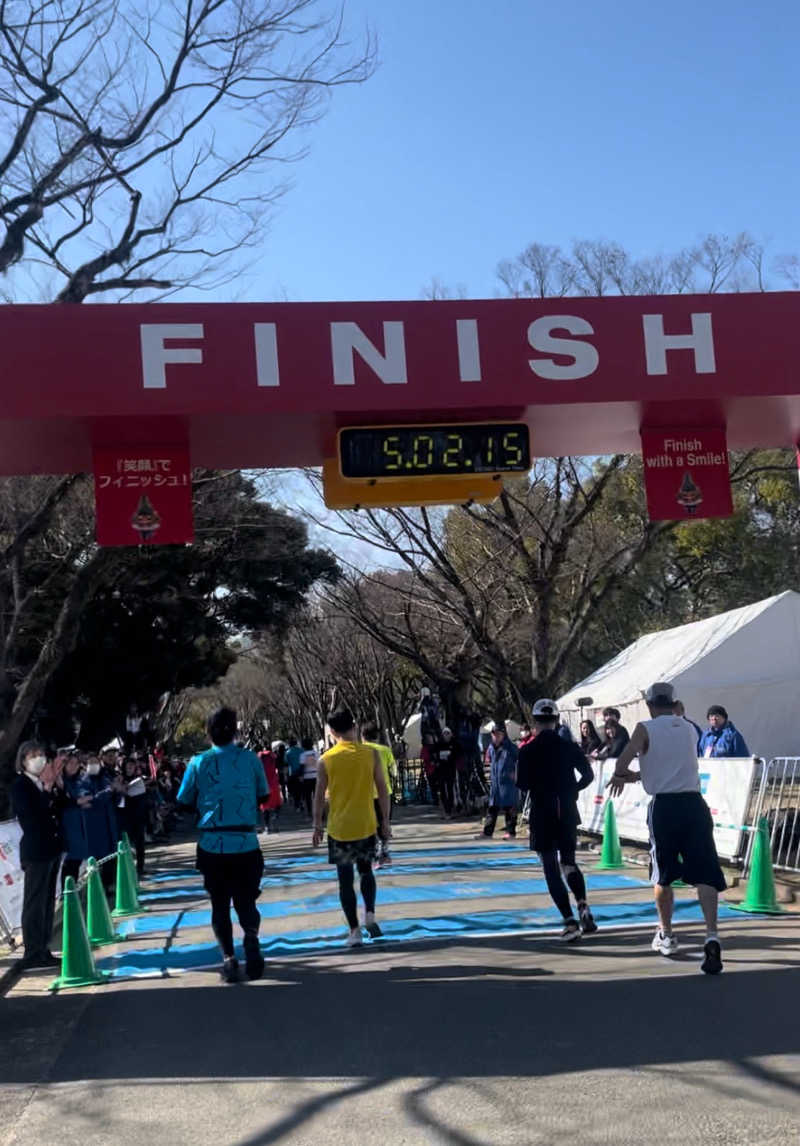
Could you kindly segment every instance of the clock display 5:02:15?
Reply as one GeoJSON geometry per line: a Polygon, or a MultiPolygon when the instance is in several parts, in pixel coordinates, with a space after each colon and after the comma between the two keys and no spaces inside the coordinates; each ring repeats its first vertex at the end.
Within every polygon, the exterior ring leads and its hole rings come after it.
{"type": "Polygon", "coordinates": [[[340,432],[340,456],[342,475],[346,477],[388,477],[506,472],[527,472],[530,468],[529,428],[518,423],[503,424],[472,424],[445,426],[418,426],[346,429],[340,432]]]}

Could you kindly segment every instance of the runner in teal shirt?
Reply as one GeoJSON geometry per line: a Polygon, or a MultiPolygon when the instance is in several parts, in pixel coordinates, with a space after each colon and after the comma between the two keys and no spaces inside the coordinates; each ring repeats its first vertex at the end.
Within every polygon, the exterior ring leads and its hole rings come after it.
{"type": "Polygon", "coordinates": [[[209,853],[236,853],[257,850],[259,845],[255,829],[259,822],[258,803],[269,794],[262,764],[255,754],[231,742],[221,747],[216,745],[193,758],[188,765],[177,798],[179,803],[195,807],[198,813],[199,847],[209,853]],[[219,826],[223,831],[208,830],[219,826]]]}
{"type": "Polygon", "coordinates": [[[251,979],[259,978],[265,968],[258,937],[260,917],[257,907],[264,862],[256,832],[259,803],[269,792],[262,764],[256,755],[234,743],[237,727],[236,712],[222,707],[210,717],[207,726],[212,747],[190,761],[178,794],[178,802],[197,810],[199,834],[196,862],[211,900],[212,927],[223,957],[222,978],[230,984],[239,979],[239,966],[235,954],[230,910],[232,901],[242,928],[247,977],[251,979]]]}

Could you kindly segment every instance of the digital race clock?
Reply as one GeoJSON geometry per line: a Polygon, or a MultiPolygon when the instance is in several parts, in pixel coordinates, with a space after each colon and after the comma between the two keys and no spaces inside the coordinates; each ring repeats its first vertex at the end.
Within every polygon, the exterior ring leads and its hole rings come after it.
{"type": "Polygon", "coordinates": [[[343,478],[389,478],[520,472],[530,470],[530,448],[528,427],[520,423],[464,423],[445,425],[417,425],[347,428],[339,431],[339,458],[343,478]]]}

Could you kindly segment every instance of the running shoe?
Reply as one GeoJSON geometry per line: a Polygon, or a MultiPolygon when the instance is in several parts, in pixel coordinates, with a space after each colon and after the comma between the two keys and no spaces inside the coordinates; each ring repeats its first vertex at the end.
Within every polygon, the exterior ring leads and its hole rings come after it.
{"type": "Polygon", "coordinates": [[[564,927],[559,938],[564,942],[569,943],[579,940],[581,936],[581,931],[579,923],[573,917],[565,921],[564,927]]]}
{"type": "Polygon", "coordinates": [[[367,912],[365,915],[364,927],[370,937],[374,939],[382,937],[383,933],[380,927],[376,921],[374,912],[367,912]]]}
{"type": "Polygon", "coordinates": [[[250,981],[260,979],[264,972],[265,962],[264,958],[259,954],[257,957],[255,956],[246,960],[245,968],[247,977],[250,981]]]}
{"type": "Polygon", "coordinates": [[[704,973],[712,975],[719,974],[723,968],[720,943],[715,939],[709,939],[704,946],[704,959],[701,965],[701,969],[704,973]]]}
{"type": "Polygon", "coordinates": [[[239,967],[238,960],[234,957],[228,957],[224,959],[222,968],[220,973],[223,980],[229,984],[237,983],[239,979],[239,967]]]}
{"type": "Polygon", "coordinates": [[[264,970],[265,962],[261,954],[259,941],[257,935],[250,932],[246,932],[244,938],[244,947],[246,959],[245,969],[248,979],[252,980],[259,979],[262,975],[264,970]]]}
{"type": "Polygon", "coordinates": [[[665,957],[671,957],[678,953],[679,946],[677,938],[673,935],[666,935],[659,929],[652,940],[651,947],[653,951],[658,953],[665,957]]]}
{"type": "Polygon", "coordinates": [[[363,945],[363,939],[360,926],[350,930],[347,939],[347,947],[359,947],[363,945]]]}
{"type": "Polygon", "coordinates": [[[598,931],[598,927],[588,906],[584,905],[579,912],[580,929],[583,934],[593,934],[598,931]]]}

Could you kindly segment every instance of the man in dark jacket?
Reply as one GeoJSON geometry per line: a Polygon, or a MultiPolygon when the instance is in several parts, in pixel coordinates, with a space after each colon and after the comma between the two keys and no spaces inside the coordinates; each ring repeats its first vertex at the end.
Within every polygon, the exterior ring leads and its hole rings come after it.
{"type": "Polygon", "coordinates": [[[558,733],[558,710],[554,700],[540,699],[533,706],[533,715],[537,734],[533,740],[520,749],[517,773],[517,786],[531,795],[530,847],[539,853],[549,892],[564,921],[561,937],[566,943],[596,931],[597,927],[587,903],[584,877],[576,863],[577,830],[580,820],[577,804],[577,793],[593,781],[593,771],[579,747],[561,738],[558,733]],[[569,892],[561,872],[577,903],[579,919],[575,919],[570,906],[569,892]]]}

